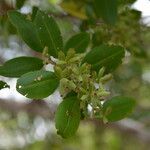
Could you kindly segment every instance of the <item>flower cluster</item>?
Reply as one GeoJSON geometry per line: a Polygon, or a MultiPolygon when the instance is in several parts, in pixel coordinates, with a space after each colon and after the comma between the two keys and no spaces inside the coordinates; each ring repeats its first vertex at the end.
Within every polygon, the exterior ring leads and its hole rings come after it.
{"type": "Polygon", "coordinates": [[[80,107],[83,112],[85,118],[86,115],[87,117],[87,106],[90,105],[92,106],[93,113],[91,114],[95,116],[101,109],[101,101],[102,101],[111,93],[105,89],[104,85],[107,81],[111,79],[112,75],[108,74],[104,75],[105,70],[104,67],[100,69],[98,73],[97,72],[92,70],[91,65],[86,63],[82,63],[83,57],[84,59],[85,54],[76,54],[74,50],[75,49],[69,49],[69,51],[65,55],[61,50],[58,55],[58,59],[55,65],[54,64],[54,69],[55,73],[60,80],[60,82],[59,91],[62,97],[65,97],[69,92],[74,91],[77,95],[77,96],[80,100],[80,107]]]}

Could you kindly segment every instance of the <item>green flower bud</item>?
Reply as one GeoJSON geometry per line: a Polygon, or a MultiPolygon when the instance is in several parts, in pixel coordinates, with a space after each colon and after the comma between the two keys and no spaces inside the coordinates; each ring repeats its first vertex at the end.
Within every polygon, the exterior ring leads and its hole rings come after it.
{"type": "Polygon", "coordinates": [[[79,75],[79,71],[77,67],[75,66],[72,67],[72,72],[76,75],[78,76],[79,75]]]}
{"type": "Polygon", "coordinates": [[[93,108],[97,107],[97,99],[93,97],[92,96],[91,101],[93,108]]]}
{"type": "Polygon", "coordinates": [[[102,76],[103,76],[105,71],[105,67],[103,67],[99,70],[98,75],[99,80],[102,76]]]}
{"type": "Polygon", "coordinates": [[[86,93],[87,92],[84,88],[80,87],[80,91],[83,93],[86,93]]]}
{"type": "Polygon", "coordinates": [[[70,70],[69,72],[68,68],[66,68],[62,71],[61,75],[63,78],[68,77],[69,74],[70,76],[70,70]]]}
{"type": "Polygon", "coordinates": [[[64,65],[68,63],[66,61],[62,61],[60,60],[56,63],[59,65],[64,65]]]}
{"type": "Polygon", "coordinates": [[[62,78],[60,81],[60,84],[64,86],[67,86],[69,82],[70,81],[66,78],[62,78]]]}
{"type": "Polygon", "coordinates": [[[84,101],[88,99],[88,95],[83,95],[80,99],[84,101]]]}
{"type": "Polygon", "coordinates": [[[78,57],[74,57],[72,58],[67,62],[71,63],[76,62],[80,60],[80,57],[76,56],[78,57]]]}
{"type": "Polygon", "coordinates": [[[74,57],[75,55],[75,50],[72,48],[70,48],[67,53],[66,60],[67,61],[74,57]]]}
{"type": "Polygon", "coordinates": [[[49,56],[48,51],[48,47],[44,47],[43,51],[42,55],[43,53],[43,56],[49,56]]]}
{"type": "Polygon", "coordinates": [[[62,69],[58,66],[54,66],[54,70],[56,75],[59,77],[61,77],[62,71],[62,69]]]}
{"type": "Polygon", "coordinates": [[[80,75],[77,77],[78,81],[78,82],[82,82],[83,80],[82,76],[80,75]]]}
{"type": "Polygon", "coordinates": [[[59,91],[62,96],[64,97],[69,91],[68,86],[69,80],[65,78],[62,78],[60,81],[59,91]]]}
{"type": "Polygon", "coordinates": [[[92,74],[92,78],[96,80],[97,82],[97,75],[96,71],[93,71],[92,74]]]}
{"type": "Polygon", "coordinates": [[[112,79],[112,75],[110,74],[105,75],[104,77],[100,78],[100,82],[104,83],[112,79]]]}
{"type": "Polygon", "coordinates": [[[64,61],[65,61],[66,56],[65,55],[62,51],[59,51],[58,54],[58,59],[64,61]]]}
{"type": "Polygon", "coordinates": [[[99,93],[99,96],[109,96],[110,94],[111,93],[107,91],[103,91],[99,93]]]}
{"type": "Polygon", "coordinates": [[[69,89],[74,90],[76,89],[76,86],[73,81],[69,81],[68,86],[69,89]]]}
{"type": "Polygon", "coordinates": [[[79,67],[81,68],[79,68],[81,73],[84,73],[86,71],[87,67],[86,68],[86,63],[83,64],[79,67]]]}

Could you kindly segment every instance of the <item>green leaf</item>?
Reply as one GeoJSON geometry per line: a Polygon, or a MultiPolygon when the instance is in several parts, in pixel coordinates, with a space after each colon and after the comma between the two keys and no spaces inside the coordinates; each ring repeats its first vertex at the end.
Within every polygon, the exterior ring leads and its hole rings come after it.
{"type": "Polygon", "coordinates": [[[34,24],[30,21],[23,15],[20,13],[16,11],[9,11],[8,15],[11,22],[17,29],[19,33],[22,38],[30,48],[36,51],[41,52],[42,52],[44,48],[41,43],[37,30],[37,29],[34,24]]]}
{"type": "Polygon", "coordinates": [[[57,132],[59,134],[64,138],[67,138],[73,136],[77,130],[80,122],[80,105],[79,101],[76,96],[77,95],[68,95],[61,103],[58,107],[55,115],[55,120],[57,132]]]}
{"type": "Polygon", "coordinates": [[[29,98],[36,99],[41,99],[47,97],[53,93],[56,89],[58,86],[59,82],[54,73],[52,72],[46,71],[40,70],[42,71],[36,71],[27,73],[22,76],[17,80],[17,84],[16,87],[18,92],[25,96],[29,98]]]}
{"type": "Polygon", "coordinates": [[[39,9],[37,8],[39,7],[33,6],[32,9],[32,15],[31,16],[33,22],[35,18],[39,9]]]}
{"type": "Polygon", "coordinates": [[[118,0],[118,4],[123,5],[128,5],[128,6],[134,3],[135,3],[136,0],[118,0]]]}
{"type": "Polygon", "coordinates": [[[104,20],[105,21],[109,24],[114,24],[116,22],[117,18],[117,7],[118,3],[117,0],[94,0],[94,6],[95,12],[98,17],[102,17],[104,20]]]}
{"type": "Polygon", "coordinates": [[[10,87],[6,82],[2,81],[0,81],[0,90],[4,88],[10,88],[10,87]]]}
{"type": "Polygon", "coordinates": [[[103,113],[106,119],[111,122],[120,120],[128,116],[132,111],[135,105],[135,100],[134,100],[131,98],[119,96],[115,96],[117,97],[113,97],[112,99],[108,100],[105,102],[104,101],[103,108],[103,113]]]}
{"type": "Polygon", "coordinates": [[[26,57],[22,56],[24,57],[20,57],[12,59],[4,63],[3,66],[0,66],[0,75],[7,77],[19,77],[24,74],[31,71],[40,70],[43,66],[43,61],[41,59],[34,57],[26,57]]]}
{"type": "Polygon", "coordinates": [[[70,48],[74,48],[77,53],[81,53],[85,52],[88,45],[90,41],[90,37],[88,33],[81,33],[77,34],[70,38],[67,42],[65,46],[64,51],[67,52],[70,48]]]}
{"type": "Polygon", "coordinates": [[[26,0],[16,0],[16,7],[19,9],[23,6],[26,0]]]}
{"type": "Polygon", "coordinates": [[[125,53],[124,48],[120,46],[114,46],[102,45],[98,47],[96,47],[88,53],[87,54],[84,59],[83,62],[83,63],[86,62],[92,65],[92,69],[97,70],[95,71],[99,71],[100,68],[105,67],[106,69],[106,73],[111,72],[117,68],[119,64],[121,64],[123,56],[124,58],[125,53]]]}
{"type": "Polygon", "coordinates": [[[41,41],[44,46],[44,47],[48,47],[49,53],[51,55],[55,57],[57,57],[58,53],[58,51],[62,50],[63,48],[63,43],[60,31],[57,24],[56,23],[54,19],[50,16],[49,16],[43,12],[42,11],[38,11],[34,21],[35,26],[36,25],[41,41]]]}

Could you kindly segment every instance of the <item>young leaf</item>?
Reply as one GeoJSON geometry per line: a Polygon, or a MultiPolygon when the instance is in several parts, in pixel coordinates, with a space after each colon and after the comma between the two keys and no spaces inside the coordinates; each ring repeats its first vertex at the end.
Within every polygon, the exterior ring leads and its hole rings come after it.
{"type": "Polygon", "coordinates": [[[131,98],[119,96],[115,96],[117,97],[113,97],[112,99],[108,100],[105,102],[104,101],[103,108],[103,113],[106,119],[111,122],[120,120],[128,116],[132,111],[135,105],[135,101],[131,98]]]}
{"type": "Polygon", "coordinates": [[[25,96],[29,98],[36,99],[41,99],[47,97],[53,93],[55,91],[58,86],[59,82],[58,80],[53,72],[46,71],[40,70],[42,71],[36,71],[27,73],[22,76],[17,80],[17,84],[16,87],[18,92],[25,96]]]}
{"type": "Polygon", "coordinates": [[[28,57],[22,56],[24,57],[20,57],[12,59],[4,63],[3,66],[0,66],[0,75],[7,77],[19,77],[24,74],[31,71],[40,70],[43,66],[43,61],[41,59],[34,57],[28,57]]]}
{"type": "Polygon", "coordinates": [[[4,81],[0,81],[0,90],[4,88],[9,88],[10,86],[5,82],[4,81]]]}
{"type": "Polygon", "coordinates": [[[102,17],[104,20],[105,21],[109,24],[114,24],[116,22],[117,18],[117,7],[118,3],[117,0],[94,0],[94,6],[95,12],[98,17],[102,17]]]}
{"type": "Polygon", "coordinates": [[[114,46],[102,45],[98,47],[96,47],[88,53],[87,54],[84,59],[83,62],[83,63],[86,62],[92,65],[92,68],[97,71],[99,71],[100,68],[105,67],[106,71],[107,72],[111,72],[116,69],[121,62],[123,57],[124,57],[125,52],[123,47],[119,46],[114,46]]]}
{"type": "Polygon", "coordinates": [[[44,47],[48,47],[49,53],[50,54],[55,57],[57,57],[58,51],[62,50],[63,48],[63,43],[61,35],[59,28],[54,19],[50,16],[49,16],[43,12],[42,11],[38,11],[34,21],[35,26],[36,25],[41,41],[44,46],[44,47]]]}
{"type": "Polygon", "coordinates": [[[64,51],[67,52],[70,48],[74,48],[77,53],[81,53],[85,52],[88,45],[90,41],[90,37],[88,33],[81,33],[77,34],[70,38],[67,42],[65,46],[64,51]]]}
{"type": "Polygon", "coordinates": [[[73,136],[77,130],[79,125],[80,119],[80,106],[78,98],[74,95],[68,95],[61,103],[58,107],[55,115],[55,120],[57,132],[59,134],[64,138],[67,138],[73,136]]]}
{"type": "Polygon", "coordinates": [[[9,11],[8,15],[11,22],[17,29],[19,33],[22,38],[30,48],[36,51],[41,52],[43,51],[44,47],[43,47],[39,38],[39,36],[37,30],[35,26],[32,22],[27,19],[26,18],[25,16],[20,13],[16,11],[9,11]]]}

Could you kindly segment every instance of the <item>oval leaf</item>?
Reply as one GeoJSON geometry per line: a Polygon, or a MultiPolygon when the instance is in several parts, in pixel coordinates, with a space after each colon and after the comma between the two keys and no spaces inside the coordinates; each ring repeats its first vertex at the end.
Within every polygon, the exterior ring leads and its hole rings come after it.
{"type": "Polygon", "coordinates": [[[90,41],[90,37],[88,33],[81,33],[77,34],[70,38],[67,42],[65,46],[64,51],[67,52],[70,48],[74,48],[77,53],[81,53],[85,52],[88,45],[90,41]]]}
{"type": "Polygon", "coordinates": [[[25,16],[20,13],[16,11],[9,11],[8,15],[11,22],[17,29],[19,33],[22,38],[30,48],[36,51],[41,52],[42,52],[44,48],[41,44],[37,30],[34,24],[27,19],[26,18],[25,16]]]}
{"type": "Polygon", "coordinates": [[[2,81],[0,81],[0,90],[4,88],[10,88],[10,87],[6,82],[2,81]]]}
{"type": "Polygon", "coordinates": [[[102,17],[104,20],[105,21],[109,24],[114,24],[116,22],[117,18],[117,7],[118,3],[117,0],[94,0],[94,9],[97,16],[98,17],[102,17]]]}
{"type": "Polygon", "coordinates": [[[25,96],[29,98],[36,99],[41,99],[47,97],[53,93],[56,89],[57,88],[59,83],[54,73],[52,72],[46,71],[40,70],[42,71],[36,71],[27,73],[22,76],[17,80],[17,84],[16,87],[18,92],[25,96]]]}
{"type": "Polygon", "coordinates": [[[55,120],[57,132],[59,134],[64,138],[67,138],[73,136],[77,130],[79,125],[80,119],[80,105],[79,101],[76,96],[72,95],[74,96],[67,96],[61,103],[58,107],[55,115],[55,120]]]}
{"type": "Polygon", "coordinates": [[[3,64],[3,66],[0,66],[0,75],[7,77],[19,77],[24,74],[31,71],[40,70],[43,66],[43,61],[41,59],[34,57],[17,57],[19,58],[15,58],[8,61],[3,64]]]}
{"type": "Polygon", "coordinates": [[[43,12],[42,11],[38,11],[34,21],[35,26],[36,25],[39,35],[40,38],[42,43],[45,46],[43,47],[48,47],[49,53],[51,55],[55,57],[57,57],[58,51],[62,50],[63,48],[63,43],[61,35],[59,28],[54,19],[50,16],[49,16],[43,12]]]}
{"type": "Polygon", "coordinates": [[[88,53],[87,54],[84,59],[83,62],[83,63],[86,62],[92,65],[92,69],[97,70],[95,71],[99,71],[100,68],[105,67],[106,69],[106,73],[109,72],[111,72],[115,70],[122,61],[123,56],[124,58],[125,53],[124,48],[120,46],[114,46],[102,45],[100,46],[95,48],[88,53]]]}
{"type": "Polygon", "coordinates": [[[132,111],[135,105],[135,101],[131,98],[119,96],[115,96],[117,97],[113,97],[112,99],[108,100],[105,102],[104,101],[103,108],[103,113],[105,117],[107,120],[108,121],[112,122],[113,121],[117,121],[122,119],[128,116],[132,111]]]}

